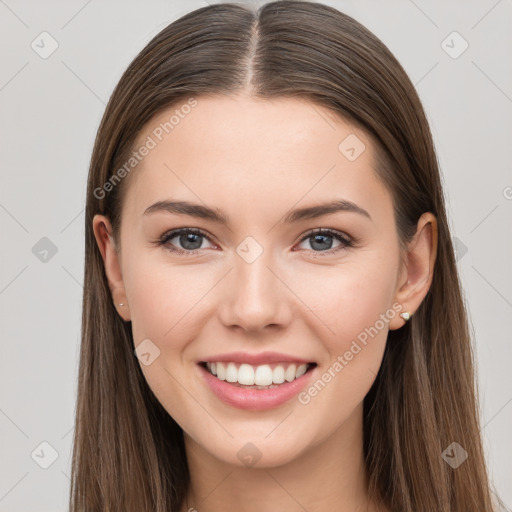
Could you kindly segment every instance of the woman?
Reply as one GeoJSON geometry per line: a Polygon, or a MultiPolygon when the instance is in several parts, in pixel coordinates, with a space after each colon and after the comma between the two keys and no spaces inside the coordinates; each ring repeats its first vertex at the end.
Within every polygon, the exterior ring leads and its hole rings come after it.
{"type": "Polygon", "coordinates": [[[421,103],[404,70],[383,43],[352,18],[322,4],[280,0],[257,9],[222,3],[190,12],[161,31],[131,63],[111,96],[98,132],[92,156],[87,192],[85,285],[81,352],[70,505],[71,511],[321,511],[494,511],[480,437],[470,338],[431,134],[421,103]]]}

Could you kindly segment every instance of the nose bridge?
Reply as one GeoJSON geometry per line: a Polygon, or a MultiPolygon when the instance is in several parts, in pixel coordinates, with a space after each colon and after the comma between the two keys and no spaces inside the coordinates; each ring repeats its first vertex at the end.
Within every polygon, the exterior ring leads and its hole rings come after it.
{"type": "Polygon", "coordinates": [[[268,325],[277,325],[286,323],[289,319],[289,308],[284,287],[276,276],[275,263],[270,249],[266,249],[249,237],[237,247],[234,259],[234,267],[227,284],[228,288],[227,297],[222,308],[222,319],[225,325],[238,325],[247,330],[256,330],[261,329],[268,325]]]}

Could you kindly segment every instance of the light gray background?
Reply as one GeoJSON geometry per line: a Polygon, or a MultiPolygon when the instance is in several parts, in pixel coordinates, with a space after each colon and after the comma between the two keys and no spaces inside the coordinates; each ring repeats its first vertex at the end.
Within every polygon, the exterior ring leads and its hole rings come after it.
{"type": "MultiPolygon", "coordinates": [[[[87,170],[94,137],[106,103],[123,70],[149,40],[170,22],[191,10],[208,5],[203,1],[57,1],[0,0],[0,130],[1,152],[0,225],[2,234],[0,276],[1,351],[0,366],[0,512],[67,511],[81,313],[83,268],[84,210],[87,170]],[[56,51],[44,60],[30,45],[45,30],[59,43],[56,51]],[[48,253],[46,263],[38,243],[45,236],[58,248],[55,255],[48,253]],[[40,443],[49,443],[59,456],[46,470],[39,463],[50,463],[52,448],[40,443]]],[[[482,433],[491,476],[500,495],[508,505],[512,505],[512,443],[510,435],[512,422],[512,337],[509,330],[512,313],[512,176],[510,158],[512,126],[512,1],[421,1],[331,1],[325,2],[358,19],[384,41],[401,62],[419,91],[433,130],[444,181],[448,212],[458,251],[458,265],[476,338],[475,350],[481,399],[482,433]],[[444,50],[461,51],[463,40],[447,36],[456,30],[470,46],[456,59],[444,50]]]]}

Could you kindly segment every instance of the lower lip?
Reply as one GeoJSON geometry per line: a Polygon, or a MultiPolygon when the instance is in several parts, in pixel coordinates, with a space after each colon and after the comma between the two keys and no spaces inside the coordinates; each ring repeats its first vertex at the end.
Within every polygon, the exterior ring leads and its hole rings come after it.
{"type": "Polygon", "coordinates": [[[238,387],[226,381],[220,380],[199,364],[199,367],[204,379],[216,396],[224,402],[241,409],[250,410],[262,410],[271,409],[279,406],[286,402],[298,394],[306,385],[310,379],[313,372],[316,367],[312,368],[300,377],[291,382],[286,382],[275,388],[263,389],[238,387]]]}

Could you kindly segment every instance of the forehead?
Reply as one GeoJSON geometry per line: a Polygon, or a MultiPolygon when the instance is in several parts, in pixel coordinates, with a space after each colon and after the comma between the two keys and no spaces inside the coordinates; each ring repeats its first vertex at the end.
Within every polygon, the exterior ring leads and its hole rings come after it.
{"type": "Polygon", "coordinates": [[[197,96],[193,107],[185,100],[169,108],[154,118],[141,130],[134,145],[136,150],[145,144],[151,148],[133,171],[132,181],[125,199],[130,210],[139,217],[148,205],[156,201],[178,196],[182,200],[201,201],[212,206],[230,205],[244,210],[261,208],[290,207],[298,201],[305,203],[334,198],[336,193],[353,201],[365,203],[369,207],[378,197],[390,204],[390,198],[377,176],[374,166],[373,145],[367,134],[329,110],[305,99],[294,98],[264,99],[241,95],[231,96],[197,96]]]}

